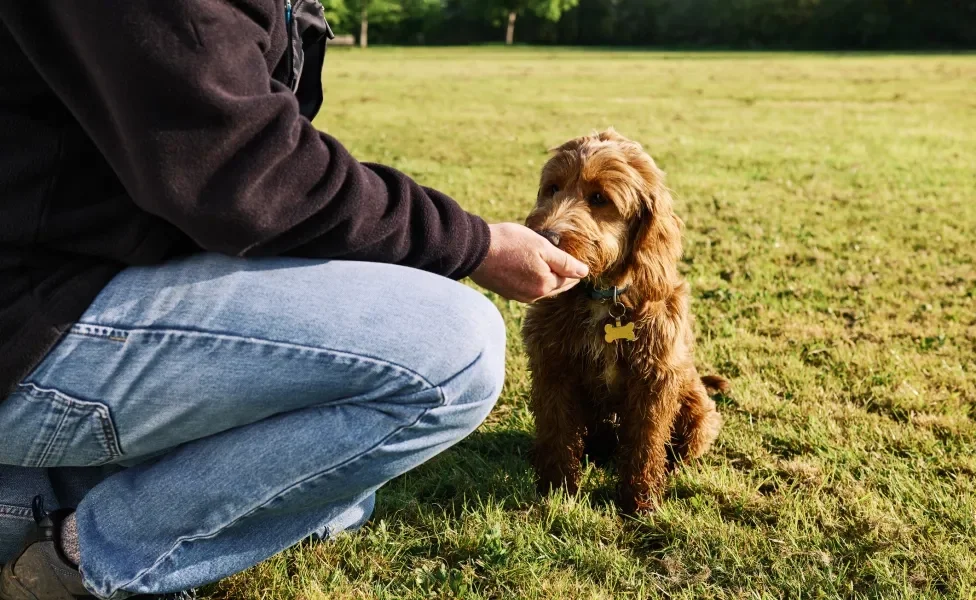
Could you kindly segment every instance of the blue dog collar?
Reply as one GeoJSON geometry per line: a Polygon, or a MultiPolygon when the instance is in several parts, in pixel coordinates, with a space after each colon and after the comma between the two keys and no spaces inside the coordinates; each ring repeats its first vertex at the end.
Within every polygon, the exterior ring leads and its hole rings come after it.
{"type": "Polygon", "coordinates": [[[585,289],[589,297],[594,300],[603,300],[614,299],[623,295],[628,290],[630,286],[629,284],[622,287],[598,288],[594,287],[591,283],[585,281],[585,289]]]}

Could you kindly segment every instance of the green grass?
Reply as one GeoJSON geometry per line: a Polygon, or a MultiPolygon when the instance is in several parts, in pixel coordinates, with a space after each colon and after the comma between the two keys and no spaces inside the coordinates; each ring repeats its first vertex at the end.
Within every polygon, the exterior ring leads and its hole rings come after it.
{"type": "Polygon", "coordinates": [[[701,368],[729,376],[735,391],[719,404],[727,422],[713,453],[671,479],[662,510],[639,520],[621,519],[611,503],[613,476],[590,469],[579,497],[537,498],[527,457],[534,425],[526,406],[529,382],[518,329],[525,307],[496,298],[510,330],[508,382],[498,407],[483,427],[457,447],[381,489],[376,516],[364,530],[326,543],[307,543],[214,587],[212,598],[844,598],[974,597],[976,590],[976,77],[975,56],[600,52],[486,49],[330,51],[326,71],[326,105],[317,125],[340,138],[361,159],[388,163],[445,192],[490,220],[522,220],[533,202],[537,177],[549,146],[609,125],[645,144],[666,171],[687,227],[684,271],[693,289],[701,368]]]}

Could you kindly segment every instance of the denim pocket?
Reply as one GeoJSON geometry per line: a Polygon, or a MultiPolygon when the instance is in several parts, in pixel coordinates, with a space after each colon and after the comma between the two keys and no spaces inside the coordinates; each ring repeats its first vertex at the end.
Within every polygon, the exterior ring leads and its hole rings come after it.
{"type": "Polygon", "coordinates": [[[0,462],[28,467],[87,466],[103,465],[120,457],[121,453],[116,432],[108,407],[102,403],[76,399],[55,390],[43,389],[29,383],[20,385],[14,393],[0,405],[5,426],[5,442],[0,449],[0,462]]]}

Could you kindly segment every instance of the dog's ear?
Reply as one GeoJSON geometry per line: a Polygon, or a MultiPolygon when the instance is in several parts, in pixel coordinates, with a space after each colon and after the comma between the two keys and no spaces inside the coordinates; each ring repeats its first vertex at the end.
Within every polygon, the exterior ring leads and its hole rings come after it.
{"type": "Polygon", "coordinates": [[[587,136],[581,136],[567,141],[558,146],[550,147],[547,151],[552,155],[557,155],[568,152],[574,152],[579,150],[589,139],[587,136]]]}
{"type": "Polygon", "coordinates": [[[594,132],[593,137],[601,141],[609,141],[623,143],[634,143],[629,140],[620,134],[611,126],[600,132],[594,132]]]}
{"type": "Polygon", "coordinates": [[[674,211],[672,197],[664,181],[664,174],[657,166],[651,157],[641,150],[638,156],[632,156],[631,165],[638,174],[640,181],[638,187],[639,203],[636,230],[632,241],[631,254],[633,261],[631,267],[632,277],[641,277],[649,279],[646,283],[653,286],[664,284],[676,277],[678,264],[682,251],[681,237],[684,224],[674,211]]]}

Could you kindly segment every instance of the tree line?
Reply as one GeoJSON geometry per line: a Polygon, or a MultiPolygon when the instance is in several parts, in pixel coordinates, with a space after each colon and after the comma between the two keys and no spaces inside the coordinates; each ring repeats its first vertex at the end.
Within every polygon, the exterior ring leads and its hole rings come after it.
{"type": "Polygon", "coordinates": [[[335,31],[355,35],[362,46],[370,42],[390,44],[460,44],[494,42],[571,45],[801,49],[923,49],[976,48],[976,0],[322,0],[335,31]]]}

